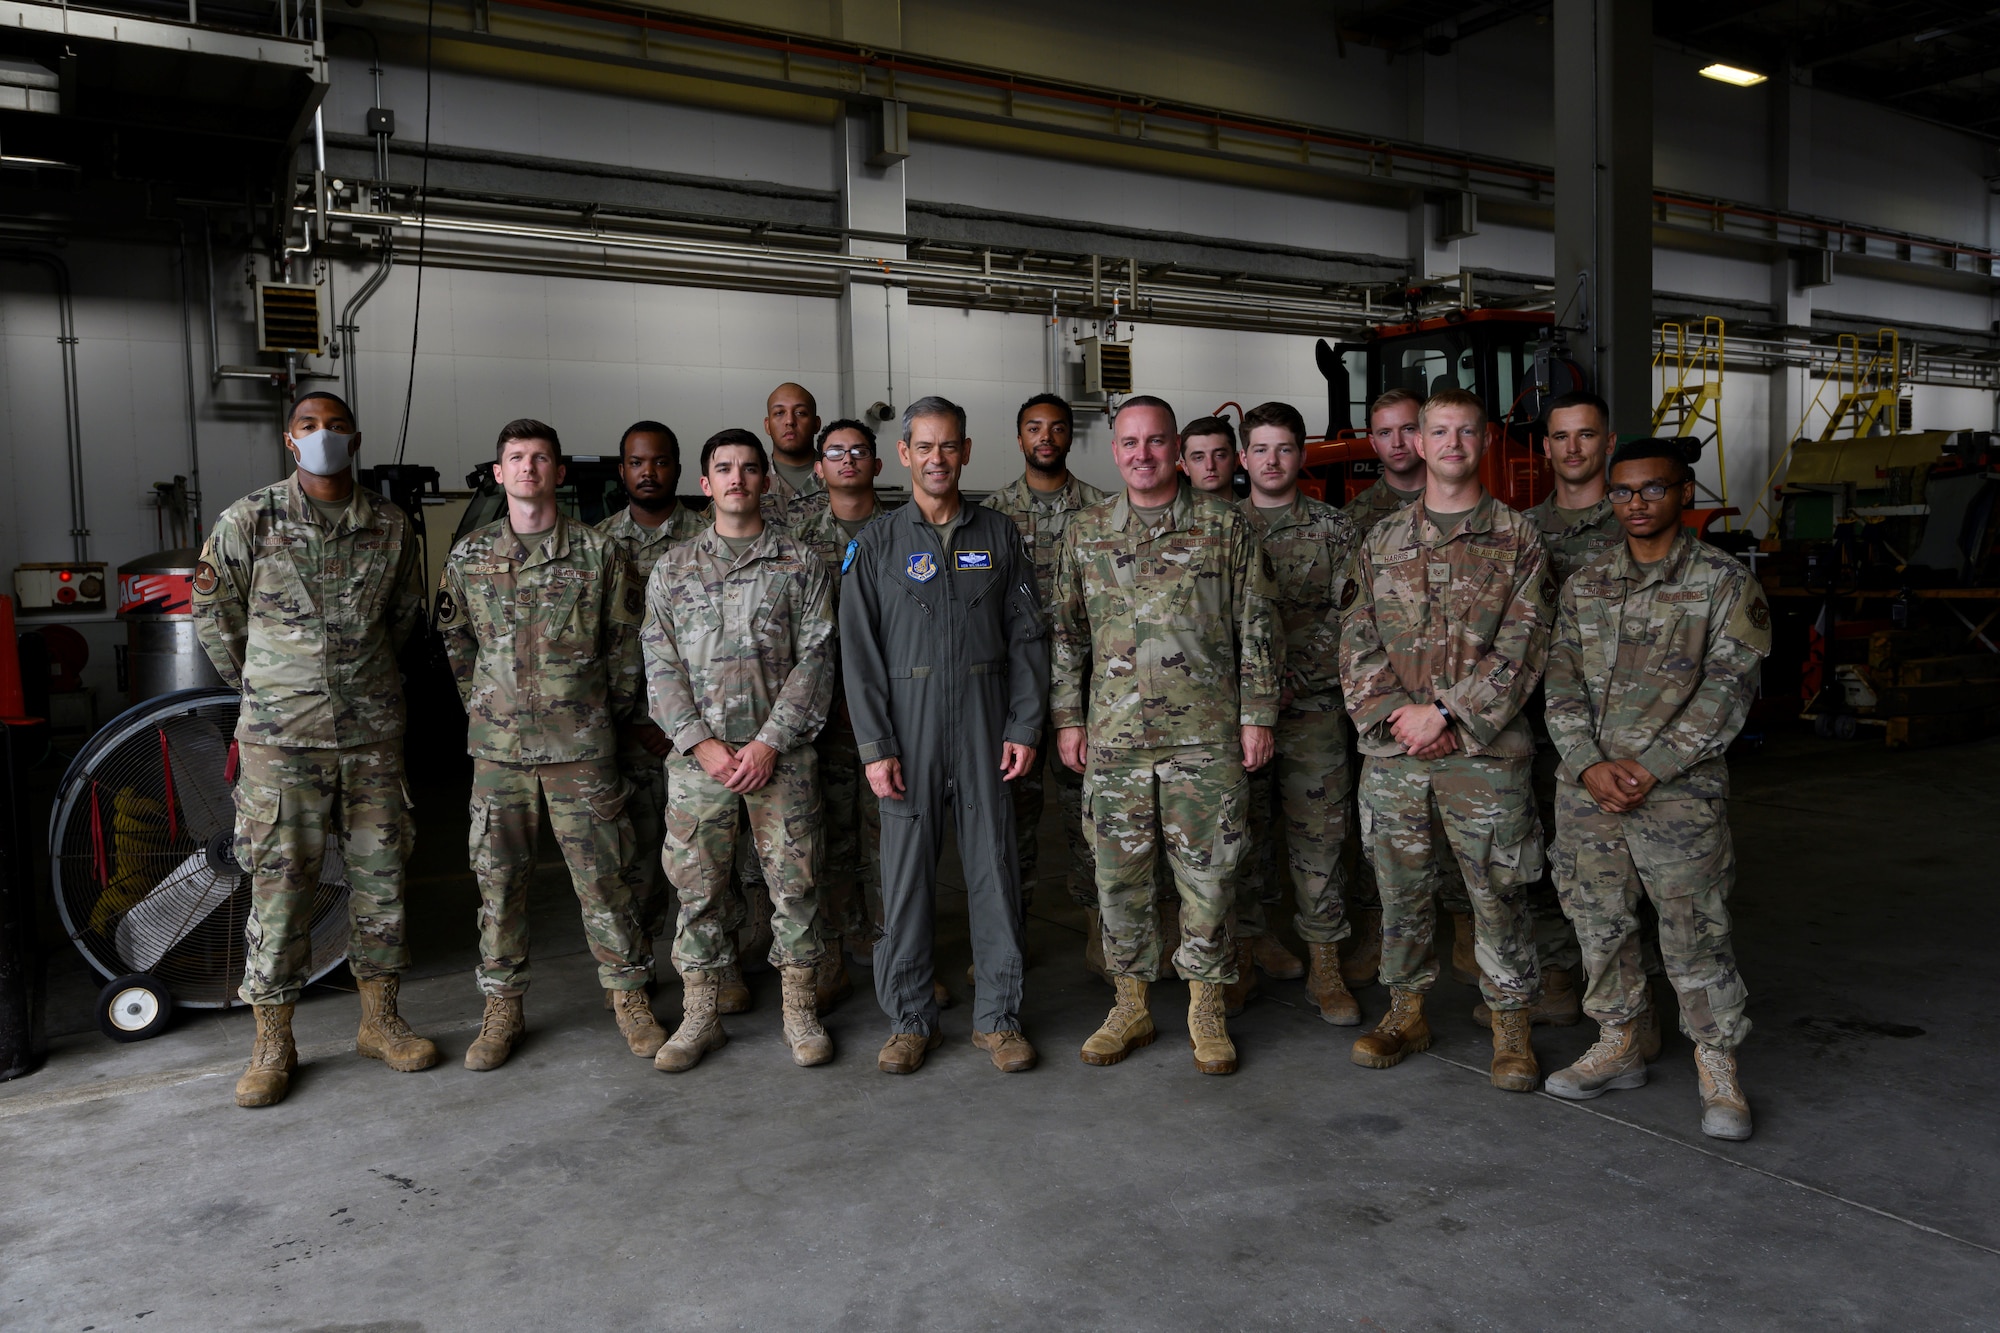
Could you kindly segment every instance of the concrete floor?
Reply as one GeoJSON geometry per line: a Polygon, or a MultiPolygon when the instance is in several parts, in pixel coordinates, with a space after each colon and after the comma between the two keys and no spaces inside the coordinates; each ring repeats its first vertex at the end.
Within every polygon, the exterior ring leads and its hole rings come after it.
{"type": "MultiPolygon", "coordinates": [[[[567,888],[543,875],[528,1041],[505,1070],[476,1076],[458,1065],[479,1010],[469,977],[472,891],[454,861],[464,831],[431,800],[413,889],[419,974],[405,989],[405,1012],[448,1053],[439,1069],[401,1076],[351,1054],[355,1000],[320,986],[298,1010],[305,1064],[286,1104],[248,1113],[229,1101],[251,1034],[247,1014],[188,1013],[161,1039],[120,1048],[88,1026],[94,983],[71,955],[54,959],[57,1031],[47,1069],[0,1089],[0,1329],[427,1330],[762,1328],[1646,1328],[1994,1327],[2000,1278],[2000,1166],[1994,1128],[2000,980],[1983,964],[2000,924],[1991,832],[2000,826],[1999,743],[1913,753],[1783,738],[1738,765],[1739,949],[1757,1026],[1742,1060],[1759,1135],[1737,1146],[1700,1138],[1689,1044],[1674,1033],[1648,1087],[1583,1105],[1492,1091],[1467,989],[1442,982],[1434,1002],[1435,1050],[1382,1073],[1349,1063],[1350,1031],[1319,1023],[1295,982],[1272,985],[1233,1026],[1245,1065],[1233,1079],[1197,1076],[1185,1046],[1185,988],[1157,988],[1162,1040],[1119,1067],[1094,1070],[1074,1057],[1110,994],[1081,970],[1077,919],[1046,889],[1033,926],[1026,1021],[1046,1060],[1033,1074],[1002,1077],[968,1044],[968,1006],[945,1013],[946,1044],[916,1078],[887,1078],[872,1066],[885,1024],[865,991],[828,1019],[841,1054],[828,1068],[794,1069],[779,1040],[775,977],[756,977],[756,1011],[726,1021],[733,1041],[691,1074],[669,1078],[627,1054],[599,1000],[567,888]]],[[[1535,1037],[1545,1070],[1569,1061],[1594,1038],[1590,1023],[1535,1037]]],[[[964,999],[964,919],[946,895],[944,974],[964,999]]]]}

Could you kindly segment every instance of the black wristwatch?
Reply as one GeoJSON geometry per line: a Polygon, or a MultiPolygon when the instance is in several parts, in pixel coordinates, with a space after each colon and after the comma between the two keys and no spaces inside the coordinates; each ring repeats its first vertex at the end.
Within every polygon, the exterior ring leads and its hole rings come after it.
{"type": "Polygon", "coordinates": [[[1434,701],[1434,706],[1443,720],[1449,725],[1454,721],[1453,716],[1445,704],[1441,701],[1434,701]]]}

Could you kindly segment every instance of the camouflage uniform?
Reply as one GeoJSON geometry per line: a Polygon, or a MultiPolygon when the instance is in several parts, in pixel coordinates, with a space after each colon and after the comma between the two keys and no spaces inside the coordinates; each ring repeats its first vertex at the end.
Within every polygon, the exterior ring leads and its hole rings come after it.
{"type": "Polygon", "coordinates": [[[1533,741],[1521,709],[1543,672],[1555,589],[1537,532],[1525,518],[1487,494],[1448,537],[1440,533],[1420,504],[1378,526],[1358,551],[1341,632],[1341,681],[1367,759],[1361,785],[1361,833],[1371,847],[1383,901],[1382,980],[1397,988],[1426,992],[1436,978],[1430,886],[1433,828],[1439,822],[1463,872],[1471,901],[1483,996],[1493,1010],[1523,1009],[1538,999],[1540,982],[1525,891],[1542,870],[1542,836],[1529,791],[1533,741]],[[1449,708],[1459,749],[1438,760],[1408,758],[1390,730],[1387,717],[1399,706],[1441,702],[1449,708]]]}
{"type": "Polygon", "coordinates": [[[413,834],[401,756],[406,714],[396,655],[423,615],[421,558],[409,519],[397,506],[357,486],[331,531],[307,499],[295,475],[232,504],[218,519],[203,549],[192,596],[198,638],[223,681],[243,694],[236,733],[239,744],[235,855],[253,878],[246,965],[239,993],[247,1004],[295,1003],[309,970],[311,916],[329,832],[337,834],[350,888],[348,963],[357,977],[394,975],[408,967],[402,877],[413,834]]]}
{"type": "Polygon", "coordinates": [[[1421,496],[1421,490],[1414,496],[1404,496],[1392,487],[1384,474],[1341,509],[1342,514],[1356,527],[1358,539],[1367,537],[1378,524],[1421,496]]]}
{"type": "MultiPolygon", "coordinates": [[[[624,870],[633,897],[634,911],[644,937],[649,940],[664,938],[668,927],[672,893],[660,870],[664,835],[662,820],[667,787],[665,762],[621,730],[618,747],[618,767],[628,789],[626,813],[634,831],[634,851],[624,870]]],[[[611,540],[629,562],[632,579],[643,587],[659,557],[672,546],[700,533],[712,518],[678,503],[658,527],[648,527],[634,519],[630,508],[621,509],[598,524],[596,529],[611,540]]]]}
{"type": "MultiPolygon", "coordinates": [[[[1385,476],[1379,477],[1340,511],[1357,529],[1357,542],[1367,537],[1377,525],[1422,495],[1406,497],[1391,486],[1385,476]]],[[[1433,874],[1437,884],[1436,894],[1447,913],[1470,913],[1471,907],[1455,857],[1443,854],[1446,847],[1440,834],[1438,854],[1434,859],[1433,874]]],[[[1379,893],[1369,861],[1370,850],[1363,839],[1357,874],[1350,888],[1350,900],[1353,906],[1380,909],[1379,893]]],[[[1358,822],[1358,784],[1351,784],[1347,805],[1349,817],[1358,822]]],[[[1324,646],[1327,653],[1338,654],[1338,622],[1329,620],[1330,641],[1324,646]]]]}
{"type": "MultiPolygon", "coordinates": [[[[1061,762],[1052,724],[1046,726],[1036,767],[1013,783],[1012,790],[1024,912],[1030,906],[1039,878],[1039,829],[1045,806],[1045,780],[1053,778],[1058,812],[1069,853],[1067,884],[1071,899],[1080,906],[1095,908],[1097,902],[1094,868],[1082,818],[1082,776],[1061,762]]],[[[1013,521],[1034,561],[1037,589],[1044,607],[1052,604],[1055,572],[1065,530],[1073,513],[1108,499],[1107,493],[1071,475],[1055,493],[1033,489],[1024,475],[983,502],[1013,521]]]]}
{"type": "Polygon", "coordinates": [[[1229,985],[1237,979],[1229,921],[1234,876],[1244,848],[1247,787],[1241,752],[1242,725],[1274,726],[1278,711],[1279,644],[1272,569],[1252,525],[1228,502],[1182,486],[1166,512],[1149,524],[1122,494],[1081,511],[1070,519],[1055,577],[1052,718],[1056,728],[1087,726],[1088,756],[1083,803],[1095,864],[1107,968],[1152,981],[1161,974],[1161,949],[1153,907],[1153,871],[1164,841],[1181,894],[1181,939],[1173,960],[1181,977],[1229,985]]]}
{"type": "Polygon", "coordinates": [[[448,556],[435,613],[469,718],[468,749],[474,761],[469,842],[481,895],[479,989],[488,996],[520,996],[529,985],[527,904],[540,828],[538,795],[547,799],[549,818],[582,907],[583,923],[603,987],[616,990],[643,987],[649,967],[624,870],[634,842],[616,762],[615,722],[633,716],[641,688],[637,634],[644,600],[616,543],[588,526],[562,515],[532,556],[504,517],[462,539],[448,556]]]}
{"type": "Polygon", "coordinates": [[[1704,1047],[1732,1051],[1748,1033],[1747,994],[1733,952],[1727,903],[1736,871],[1725,807],[1729,780],[1724,753],[1747,718],[1761,662],[1771,648],[1771,617],[1762,589],[1742,565],[1682,530],[1664,561],[1642,568],[1623,545],[1589,564],[1564,587],[1546,684],[1548,725],[1562,758],[1553,861],[1563,906],[1576,925],[1589,978],[1583,1008],[1599,1022],[1628,1022],[1644,1008],[1646,987],[1639,961],[1636,910],[1643,894],[1659,912],[1665,969],[1680,999],[1682,1031],[1704,1047]],[[1658,780],[1639,808],[1622,815],[1602,811],[1580,783],[1587,767],[1612,759],[1635,759],[1658,780]]]}
{"type": "MultiPolygon", "coordinates": [[[[1576,571],[1600,555],[1624,546],[1624,533],[1607,498],[1602,498],[1573,522],[1557,509],[1554,493],[1524,512],[1539,530],[1559,590],[1576,571]]],[[[1542,968],[1558,967],[1572,972],[1580,970],[1581,956],[1575,931],[1563,912],[1551,877],[1546,875],[1529,888],[1529,906],[1535,922],[1538,957],[1542,968]]],[[[1545,831],[1554,829],[1557,759],[1543,720],[1543,700],[1539,690],[1529,703],[1528,716],[1538,745],[1532,780],[1539,814],[1545,831]]]]}
{"type": "MultiPolygon", "coordinates": [[[[880,820],[879,801],[866,782],[839,669],[840,655],[836,648],[828,651],[835,665],[834,686],[827,723],[815,744],[822,801],[826,810],[824,871],[821,880],[821,928],[828,937],[854,941],[857,953],[873,937],[881,909],[879,865],[880,820]]],[[[841,578],[852,539],[827,506],[815,511],[793,532],[799,542],[813,550],[830,574],[836,625],[841,578]]],[[[890,512],[879,500],[862,531],[890,512]]]]}
{"type": "Polygon", "coordinates": [[[1265,903],[1275,901],[1284,879],[1277,871],[1273,825],[1282,816],[1286,851],[1297,901],[1296,930],[1303,943],[1334,943],[1351,935],[1343,904],[1347,876],[1341,859],[1349,834],[1347,805],[1354,786],[1348,755],[1347,719],[1341,703],[1337,655],[1315,651],[1315,630],[1337,620],[1350,558],[1359,535],[1341,511],[1300,493],[1288,510],[1273,515],[1256,507],[1253,495],[1237,506],[1256,529],[1276,573],[1276,610],[1286,649],[1280,684],[1292,697],[1277,718],[1275,763],[1250,779],[1250,844],[1236,897],[1238,935],[1266,934],[1265,903]]]}
{"type": "MultiPolygon", "coordinates": [[[[767,525],[797,528],[817,512],[827,507],[825,483],[816,473],[810,475],[804,488],[796,486],[772,463],[769,470],[770,485],[760,501],[760,512],[767,525]]],[[[715,511],[712,506],[708,512],[708,522],[713,524],[715,511]]],[[[767,461],[774,455],[767,451],[767,461]]]]}

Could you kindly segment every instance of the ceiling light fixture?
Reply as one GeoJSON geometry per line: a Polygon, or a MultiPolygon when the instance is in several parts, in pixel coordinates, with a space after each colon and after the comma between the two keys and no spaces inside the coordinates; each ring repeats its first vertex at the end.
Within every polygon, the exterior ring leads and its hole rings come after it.
{"type": "Polygon", "coordinates": [[[1716,62],[1703,67],[1699,72],[1701,76],[1740,87],[1751,87],[1767,81],[1767,76],[1761,73],[1720,62],[1716,62]]]}

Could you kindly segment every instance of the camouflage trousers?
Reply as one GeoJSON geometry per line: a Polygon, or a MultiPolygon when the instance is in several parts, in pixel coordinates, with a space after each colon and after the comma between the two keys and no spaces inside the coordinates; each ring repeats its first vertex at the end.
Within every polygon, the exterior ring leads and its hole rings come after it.
{"type": "Polygon", "coordinates": [[[246,743],[239,745],[234,851],[239,864],[252,876],[251,906],[246,925],[247,957],[239,996],[253,1006],[296,1002],[310,971],[312,917],[329,836],[336,838],[350,888],[348,962],[357,978],[397,974],[410,965],[405,935],[404,870],[414,831],[403,767],[402,742],[397,740],[341,749],[310,749],[246,743]]]}
{"type": "Polygon", "coordinates": [[[738,855],[740,826],[745,815],[772,905],[770,963],[775,967],[816,965],[825,950],[818,929],[819,902],[815,887],[820,868],[823,813],[812,746],[806,745],[778,756],[770,782],[756,791],[740,796],[709,775],[692,754],[675,756],[669,763],[664,868],[681,896],[672,959],[680,972],[713,971],[738,961],[736,936],[724,920],[738,855]]]}
{"type": "MultiPolygon", "coordinates": [[[[1557,967],[1573,973],[1581,968],[1581,956],[1576,932],[1561,905],[1552,872],[1536,880],[1529,890],[1529,908],[1534,924],[1538,960],[1541,968],[1557,967]]],[[[1538,745],[1533,765],[1533,783],[1538,815],[1545,833],[1553,829],[1557,776],[1560,760],[1552,745],[1538,745]]]]}
{"type": "Polygon", "coordinates": [[[1646,1004],[1647,984],[1640,951],[1638,908],[1647,899],[1658,910],[1663,967],[1679,998],[1682,1032],[1703,1047],[1733,1051],[1750,1031],[1746,988],[1736,966],[1727,901],[1736,873],[1725,799],[1650,799],[1623,816],[1602,811],[1583,787],[1564,782],[1557,793],[1553,862],[1563,907],[1574,921],[1588,978],[1582,1007],[1598,1022],[1623,1022],[1636,1016],[1646,1004]]]}
{"type": "MultiPolygon", "coordinates": [[[[1434,895],[1444,912],[1469,914],[1471,909],[1462,874],[1441,829],[1434,829],[1432,858],[1430,866],[1434,895]]],[[[1356,871],[1349,879],[1348,910],[1381,910],[1381,899],[1367,839],[1356,837],[1359,853],[1356,871]]],[[[1359,801],[1360,795],[1359,783],[1352,783],[1346,802],[1351,828],[1360,829],[1359,801]]]]}
{"type": "Polygon", "coordinates": [[[1276,863],[1277,828],[1282,826],[1285,855],[1296,900],[1295,928],[1302,943],[1332,943],[1348,938],[1352,929],[1344,913],[1347,875],[1342,859],[1350,828],[1347,812],[1353,781],[1347,746],[1348,721],[1343,713],[1288,711],[1281,714],[1275,729],[1276,755],[1264,771],[1249,778],[1249,846],[1239,878],[1236,899],[1236,934],[1249,938],[1267,933],[1265,903],[1275,901],[1286,877],[1276,863]]]}
{"type": "Polygon", "coordinates": [[[635,837],[626,813],[627,795],[614,761],[604,760],[535,765],[510,764],[475,757],[470,802],[470,857],[481,895],[479,922],[481,961],[476,973],[477,988],[487,996],[519,996],[529,985],[529,895],[535,867],[543,803],[581,906],[583,928],[604,989],[621,990],[643,987],[650,969],[625,872],[635,837]]]}
{"type": "Polygon", "coordinates": [[[626,814],[633,830],[633,845],[624,865],[624,876],[633,901],[633,913],[644,940],[665,939],[672,911],[672,890],[660,868],[665,829],[662,820],[666,797],[665,760],[642,750],[635,754],[620,754],[618,767],[627,789],[626,814]]]}
{"type": "Polygon", "coordinates": [[[1096,907],[1095,872],[1082,814],[1083,776],[1061,762],[1056,741],[1056,727],[1046,726],[1035,766],[1011,784],[1021,881],[1021,904],[1024,914],[1031,905],[1039,880],[1040,827],[1045,810],[1046,786],[1052,781],[1055,788],[1056,805],[1068,852],[1066,883],[1070,898],[1077,906],[1096,907]]]}
{"type": "Polygon", "coordinates": [[[1360,805],[1362,835],[1370,848],[1383,902],[1381,981],[1402,990],[1429,991],[1439,973],[1434,944],[1437,888],[1435,837],[1439,827],[1462,872],[1471,908],[1482,996],[1494,1010],[1524,1009],[1540,997],[1540,981],[1526,891],[1543,869],[1542,831],[1533,806],[1528,757],[1514,759],[1456,753],[1435,760],[1369,756],[1363,768],[1360,805]]]}
{"type": "Polygon", "coordinates": [[[838,704],[835,714],[815,743],[819,784],[824,804],[825,866],[819,888],[819,929],[824,939],[843,938],[863,943],[872,938],[881,915],[879,856],[881,831],[879,801],[865,780],[855,737],[838,704]]]}
{"type": "Polygon", "coordinates": [[[1229,925],[1237,867],[1244,850],[1248,786],[1238,747],[1090,748],[1083,793],[1085,826],[1093,855],[1107,969],[1149,981],[1160,978],[1162,948],[1155,909],[1155,866],[1161,858],[1170,862],[1180,901],[1181,938],[1172,958],[1180,977],[1227,984],[1237,980],[1229,925]]]}

